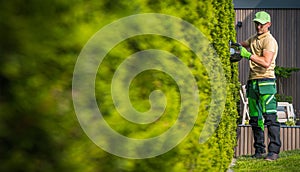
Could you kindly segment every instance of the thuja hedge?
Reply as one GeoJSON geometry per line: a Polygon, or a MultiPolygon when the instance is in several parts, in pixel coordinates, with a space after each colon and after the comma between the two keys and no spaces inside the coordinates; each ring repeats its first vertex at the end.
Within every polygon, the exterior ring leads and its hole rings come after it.
{"type": "Polygon", "coordinates": [[[114,48],[106,58],[100,68],[107,72],[99,72],[98,75],[97,91],[103,93],[97,97],[100,104],[105,103],[101,110],[105,112],[105,117],[112,127],[120,133],[129,137],[138,138],[146,138],[157,136],[165,131],[174,124],[177,116],[180,99],[180,94],[175,82],[170,77],[163,73],[155,70],[150,71],[146,71],[138,75],[131,85],[130,90],[130,96],[133,106],[137,109],[144,112],[150,108],[149,99],[149,94],[156,89],[162,90],[166,96],[168,104],[165,113],[155,124],[141,125],[134,124],[122,119],[114,107],[109,90],[112,77],[118,65],[130,55],[136,52],[149,49],[154,49],[165,50],[174,54],[189,67],[197,80],[199,95],[201,101],[198,117],[193,129],[185,139],[180,144],[170,151],[158,157],[139,160],[132,160],[117,158],[113,160],[114,166],[109,165],[100,167],[108,170],[141,171],[225,171],[232,159],[236,142],[236,127],[237,111],[236,104],[238,97],[236,93],[238,88],[237,69],[236,65],[229,62],[228,46],[229,40],[234,40],[235,35],[234,24],[234,14],[232,2],[227,0],[219,1],[208,0],[206,1],[160,1],[136,2],[138,7],[138,13],[142,12],[161,13],[179,17],[200,29],[215,49],[222,63],[227,82],[225,83],[216,83],[222,87],[226,87],[226,106],[222,116],[221,121],[213,135],[204,143],[199,144],[199,137],[207,118],[209,112],[211,97],[210,79],[206,70],[208,64],[204,64],[186,47],[171,39],[155,35],[146,35],[133,37],[125,41],[114,48]]]}
{"type": "MultiPolygon", "coordinates": [[[[148,172],[153,171],[225,171],[230,163],[236,142],[236,130],[238,90],[237,65],[229,62],[229,39],[235,39],[233,3],[229,0],[181,0],[177,1],[141,0],[131,1],[93,0],[89,1],[75,0],[64,2],[56,0],[41,2],[34,0],[30,0],[25,3],[21,1],[11,1],[0,4],[5,7],[0,16],[6,19],[1,21],[1,36],[7,41],[1,42],[2,61],[0,69],[1,89],[0,109],[3,114],[0,120],[1,128],[0,135],[1,143],[0,156],[2,164],[0,171],[130,171],[148,172]],[[154,123],[142,125],[133,123],[123,119],[115,108],[111,96],[111,81],[118,66],[129,56],[142,50],[153,49],[164,50],[173,54],[185,64],[194,76],[199,90],[200,105],[198,117],[192,130],[181,143],[166,153],[153,158],[139,159],[126,159],[107,153],[95,145],[84,133],[77,120],[73,109],[71,93],[72,89],[72,76],[76,59],[87,40],[102,27],[120,18],[141,13],[160,13],[178,17],[190,23],[200,30],[210,42],[222,64],[224,75],[227,81],[223,83],[215,83],[220,87],[225,87],[226,93],[226,99],[225,108],[222,114],[216,130],[210,138],[204,143],[199,143],[199,138],[204,125],[209,114],[212,91],[209,75],[206,67],[213,64],[204,64],[188,47],[173,39],[157,35],[141,35],[130,38],[122,42],[112,49],[100,65],[95,86],[95,93],[99,107],[104,117],[113,129],[125,136],[140,139],[157,136],[165,131],[175,123],[179,111],[181,95],[174,79],[161,71],[153,70],[147,70],[137,75],[130,85],[129,95],[133,107],[139,111],[145,112],[150,108],[149,95],[154,90],[161,90],[165,95],[168,103],[162,117],[154,123]]],[[[120,149],[124,143],[118,143],[120,149]]]]}

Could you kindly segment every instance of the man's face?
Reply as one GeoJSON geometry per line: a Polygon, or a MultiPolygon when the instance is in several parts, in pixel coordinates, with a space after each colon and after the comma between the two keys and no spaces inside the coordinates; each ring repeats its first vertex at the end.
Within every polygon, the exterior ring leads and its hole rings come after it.
{"type": "Polygon", "coordinates": [[[255,24],[256,31],[258,35],[268,32],[268,28],[269,28],[271,24],[272,23],[268,22],[264,24],[262,24],[256,21],[255,24]]]}

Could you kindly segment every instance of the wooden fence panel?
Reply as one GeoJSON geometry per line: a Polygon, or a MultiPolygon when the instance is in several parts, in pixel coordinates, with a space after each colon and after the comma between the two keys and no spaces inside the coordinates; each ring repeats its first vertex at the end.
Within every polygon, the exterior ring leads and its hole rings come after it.
{"type": "MultiPolygon", "coordinates": [[[[237,145],[235,149],[235,156],[247,155],[251,155],[255,153],[255,150],[253,146],[254,141],[253,138],[252,130],[250,125],[240,125],[238,128],[238,132],[237,145]]],[[[286,126],[282,126],[280,130],[280,136],[282,145],[280,151],[284,151],[291,150],[300,149],[300,126],[290,127],[286,126]]],[[[269,142],[267,134],[268,132],[267,128],[265,128],[265,132],[264,134],[265,138],[266,152],[267,150],[268,142],[269,142]]]]}

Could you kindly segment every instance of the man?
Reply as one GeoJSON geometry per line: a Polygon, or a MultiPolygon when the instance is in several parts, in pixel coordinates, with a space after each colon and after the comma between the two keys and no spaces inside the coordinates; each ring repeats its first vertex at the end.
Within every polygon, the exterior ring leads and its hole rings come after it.
{"type": "Polygon", "coordinates": [[[249,60],[250,70],[249,79],[247,85],[247,93],[250,115],[250,124],[252,127],[254,138],[254,142],[255,154],[251,157],[257,158],[261,158],[265,155],[264,132],[264,125],[267,125],[268,131],[268,136],[270,140],[268,147],[268,154],[265,159],[270,161],[278,159],[281,145],[280,136],[280,125],[277,119],[277,103],[275,97],[276,91],[276,81],[274,69],[278,50],[278,46],[277,42],[271,34],[269,28],[271,25],[271,20],[270,16],[267,12],[261,11],[256,13],[253,21],[255,24],[255,28],[257,33],[245,41],[240,43],[241,44],[240,49],[241,56],[249,60]],[[250,52],[246,49],[249,48],[250,52]]]}

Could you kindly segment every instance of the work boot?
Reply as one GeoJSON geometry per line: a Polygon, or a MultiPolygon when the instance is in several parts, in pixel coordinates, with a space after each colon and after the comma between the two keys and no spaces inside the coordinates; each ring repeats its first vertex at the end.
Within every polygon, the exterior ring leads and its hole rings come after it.
{"type": "Polygon", "coordinates": [[[257,152],[255,154],[250,157],[254,158],[259,159],[261,158],[264,158],[266,154],[265,153],[261,153],[257,152]]]}
{"type": "Polygon", "coordinates": [[[275,153],[271,152],[269,154],[268,152],[267,158],[266,156],[265,160],[270,161],[277,160],[279,157],[279,155],[275,153]]]}

